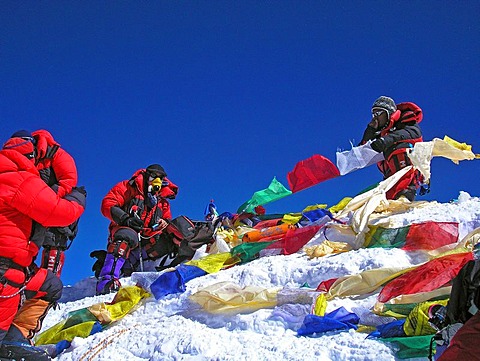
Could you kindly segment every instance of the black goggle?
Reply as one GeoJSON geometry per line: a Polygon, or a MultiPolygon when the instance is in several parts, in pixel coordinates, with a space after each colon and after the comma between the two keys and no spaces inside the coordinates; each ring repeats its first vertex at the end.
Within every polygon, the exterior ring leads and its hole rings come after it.
{"type": "Polygon", "coordinates": [[[23,155],[29,159],[34,159],[35,157],[35,152],[32,152],[30,153],[25,154],[23,155]]]}
{"type": "MultiPolygon", "coordinates": [[[[153,174],[149,174],[149,182],[152,182],[154,179],[159,178],[160,178],[161,182],[162,182],[161,187],[164,187],[169,185],[169,183],[165,178],[162,174],[162,176],[153,174]]],[[[155,186],[153,187],[157,187],[159,186],[155,186]]],[[[158,190],[159,189],[155,190],[158,191],[158,190]]]]}
{"type": "Polygon", "coordinates": [[[33,137],[28,136],[24,137],[20,137],[21,139],[32,142],[35,146],[36,144],[36,139],[33,137]]]}
{"type": "Polygon", "coordinates": [[[159,174],[151,174],[153,173],[149,174],[149,178],[150,177],[154,179],[159,178],[162,180],[163,180],[164,176],[159,174]]]}

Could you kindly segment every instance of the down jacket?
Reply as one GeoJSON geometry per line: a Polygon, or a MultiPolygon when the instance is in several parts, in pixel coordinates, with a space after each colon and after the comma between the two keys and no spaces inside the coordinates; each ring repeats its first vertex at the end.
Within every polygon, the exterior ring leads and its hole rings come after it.
{"type": "Polygon", "coordinates": [[[67,226],[79,218],[85,209],[77,203],[60,198],[40,177],[34,163],[18,152],[13,150],[0,150],[0,256],[10,259],[17,264],[23,267],[29,266],[38,252],[38,246],[30,240],[32,229],[33,220],[45,227],[67,226]]]}
{"type": "Polygon", "coordinates": [[[107,194],[104,198],[101,205],[101,211],[103,215],[111,221],[110,228],[111,235],[115,232],[119,225],[119,221],[126,218],[132,214],[133,207],[142,209],[141,214],[138,214],[144,222],[146,228],[149,226],[154,216],[153,223],[157,222],[155,218],[160,217],[164,219],[171,219],[172,217],[168,199],[174,199],[178,191],[178,187],[166,178],[163,180],[169,184],[161,188],[157,203],[151,210],[144,207],[145,193],[145,185],[144,179],[145,169],[140,169],[134,173],[130,180],[125,180],[116,184],[107,194]]]}

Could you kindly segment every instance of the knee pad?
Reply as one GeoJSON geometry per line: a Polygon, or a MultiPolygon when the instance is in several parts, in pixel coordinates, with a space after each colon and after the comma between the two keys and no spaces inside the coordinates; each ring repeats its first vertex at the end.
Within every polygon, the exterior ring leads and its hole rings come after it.
{"type": "Polygon", "coordinates": [[[112,238],[112,242],[110,244],[108,249],[108,253],[112,253],[117,257],[128,258],[129,250],[135,248],[138,244],[138,233],[132,229],[127,227],[122,227],[116,231],[112,238]]]}
{"type": "Polygon", "coordinates": [[[107,250],[107,254],[111,254],[116,258],[120,258],[127,259],[129,256],[130,252],[130,248],[129,243],[123,240],[116,240],[118,241],[114,241],[109,244],[107,250]]]}
{"type": "Polygon", "coordinates": [[[52,272],[48,272],[45,281],[40,290],[46,292],[46,295],[42,299],[49,302],[56,302],[60,299],[62,295],[63,285],[62,281],[52,272]]]}
{"type": "Polygon", "coordinates": [[[61,280],[54,274],[49,270],[38,268],[35,274],[26,285],[25,294],[27,299],[35,298],[44,300],[51,303],[58,301],[61,297],[63,288],[63,284],[61,280]]]}

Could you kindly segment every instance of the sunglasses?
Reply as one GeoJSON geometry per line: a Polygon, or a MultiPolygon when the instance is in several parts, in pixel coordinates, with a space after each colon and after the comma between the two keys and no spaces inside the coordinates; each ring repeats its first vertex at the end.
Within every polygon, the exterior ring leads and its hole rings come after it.
{"type": "Polygon", "coordinates": [[[372,111],[372,116],[376,118],[383,114],[385,112],[386,114],[386,110],[375,110],[377,111],[372,111]]]}

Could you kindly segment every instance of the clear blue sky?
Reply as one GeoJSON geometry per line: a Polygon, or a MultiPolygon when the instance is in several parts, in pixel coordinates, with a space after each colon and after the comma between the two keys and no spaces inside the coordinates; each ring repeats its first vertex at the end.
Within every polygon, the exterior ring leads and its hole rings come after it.
{"type": "MultiPolygon", "coordinates": [[[[414,101],[425,111],[421,127],[426,141],[446,135],[473,145],[473,151],[479,152],[480,21],[480,1],[423,1],[115,1],[1,1],[0,6],[0,118],[3,141],[18,129],[47,129],[76,160],[81,184],[88,190],[88,207],[80,222],[79,234],[67,256],[63,279],[67,285],[91,275],[89,252],[106,246],[108,222],[99,211],[102,198],[113,185],[152,163],[162,163],[170,178],[180,187],[178,198],[170,203],[174,216],[183,214],[199,220],[208,201],[213,198],[220,212],[233,212],[256,191],[267,187],[274,176],[287,187],[286,175],[298,161],[319,153],[334,161],[337,148],[349,149],[351,141],[358,143],[369,120],[371,104],[380,95],[392,96],[397,102],[414,101]]],[[[351,196],[382,178],[374,166],[323,183],[266,206],[268,213],[301,211],[307,205],[318,203],[336,204],[343,196],[351,196]]],[[[458,166],[445,159],[435,158],[432,163],[432,192],[418,199],[446,202],[457,197],[460,189],[480,197],[479,161],[463,161],[458,166]]]]}

